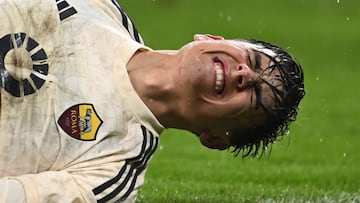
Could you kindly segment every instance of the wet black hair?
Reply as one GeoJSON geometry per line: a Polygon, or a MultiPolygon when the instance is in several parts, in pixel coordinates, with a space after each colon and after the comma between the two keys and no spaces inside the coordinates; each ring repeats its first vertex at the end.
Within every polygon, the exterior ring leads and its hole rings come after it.
{"type": "Polygon", "coordinates": [[[266,120],[260,124],[246,129],[237,129],[230,131],[231,145],[230,149],[237,157],[240,153],[242,157],[252,157],[261,156],[271,144],[278,140],[281,136],[289,134],[289,126],[291,122],[295,121],[298,113],[300,100],[305,96],[304,83],[304,77],[303,70],[300,64],[283,49],[276,45],[267,42],[251,39],[247,40],[241,40],[258,46],[261,48],[272,50],[275,54],[275,56],[271,56],[264,52],[260,52],[269,57],[272,63],[264,70],[270,73],[276,70],[279,74],[279,76],[275,78],[281,82],[280,87],[276,87],[265,80],[263,80],[272,90],[274,101],[274,106],[270,109],[262,105],[263,110],[266,112],[267,116],[266,120]]]}

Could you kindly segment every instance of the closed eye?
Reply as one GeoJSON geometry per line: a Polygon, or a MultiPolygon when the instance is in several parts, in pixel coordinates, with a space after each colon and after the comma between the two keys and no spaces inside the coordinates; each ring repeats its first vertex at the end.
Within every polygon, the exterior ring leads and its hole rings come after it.
{"type": "Polygon", "coordinates": [[[241,85],[243,81],[243,77],[241,76],[240,75],[238,79],[238,83],[241,87],[241,85]]]}
{"type": "Polygon", "coordinates": [[[254,99],[256,103],[255,108],[255,110],[258,110],[261,105],[261,89],[262,89],[260,85],[261,84],[255,84],[254,87],[255,98],[254,99]]]}

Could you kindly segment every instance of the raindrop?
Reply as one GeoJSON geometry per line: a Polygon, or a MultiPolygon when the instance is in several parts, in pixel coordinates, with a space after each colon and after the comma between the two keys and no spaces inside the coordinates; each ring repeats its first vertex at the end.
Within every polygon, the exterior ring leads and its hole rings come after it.
{"type": "Polygon", "coordinates": [[[343,157],[346,157],[346,153],[343,153],[343,157]]]}
{"type": "Polygon", "coordinates": [[[322,137],[321,139],[320,137],[320,143],[324,142],[323,141],[322,137]]]}
{"type": "Polygon", "coordinates": [[[223,17],[223,13],[221,11],[219,14],[220,19],[221,18],[223,17]]]}
{"type": "Polygon", "coordinates": [[[231,21],[232,19],[232,17],[231,16],[227,16],[227,21],[231,21]]]}
{"type": "Polygon", "coordinates": [[[316,77],[316,81],[320,80],[319,79],[319,77],[316,77]]]}
{"type": "Polygon", "coordinates": [[[346,17],[346,21],[349,21],[350,19],[350,17],[346,17]]]}
{"type": "Polygon", "coordinates": [[[338,5],[340,2],[340,0],[337,0],[338,5]]]}

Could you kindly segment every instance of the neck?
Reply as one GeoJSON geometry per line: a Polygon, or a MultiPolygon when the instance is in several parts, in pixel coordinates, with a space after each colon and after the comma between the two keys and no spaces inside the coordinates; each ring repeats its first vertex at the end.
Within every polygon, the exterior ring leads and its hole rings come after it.
{"type": "Polygon", "coordinates": [[[163,125],[167,128],[173,128],[171,127],[181,128],[185,125],[181,115],[178,110],[180,109],[178,105],[182,95],[176,90],[176,82],[178,58],[175,51],[144,51],[142,52],[138,51],[131,59],[127,65],[128,73],[132,84],[135,90],[145,104],[152,112],[159,121],[163,125]]]}

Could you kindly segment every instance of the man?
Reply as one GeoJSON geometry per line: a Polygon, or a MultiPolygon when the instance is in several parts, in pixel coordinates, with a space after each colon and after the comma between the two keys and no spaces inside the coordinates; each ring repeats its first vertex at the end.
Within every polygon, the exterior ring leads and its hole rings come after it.
{"type": "Polygon", "coordinates": [[[205,35],[195,35],[194,41],[187,44],[179,50],[169,51],[157,51],[145,46],[134,25],[115,0],[37,0],[31,1],[7,0],[0,2],[0,90],[1,94],[0,137],[0,202],[134,202],[139,188],[143,183],[146,167],[158,144],[158,135],[166,128],[186,129],[197,135],[204,146],[215,149],[231,149],[237,154],[244,151],[243,156],[258,154],[260,148],[266,146],[287,130],[289,123],[295,119],[299,102],[304,94],[302,69],[283,49],[264,42],[247,40],[226,40],[219,36],[205,35]]]}

